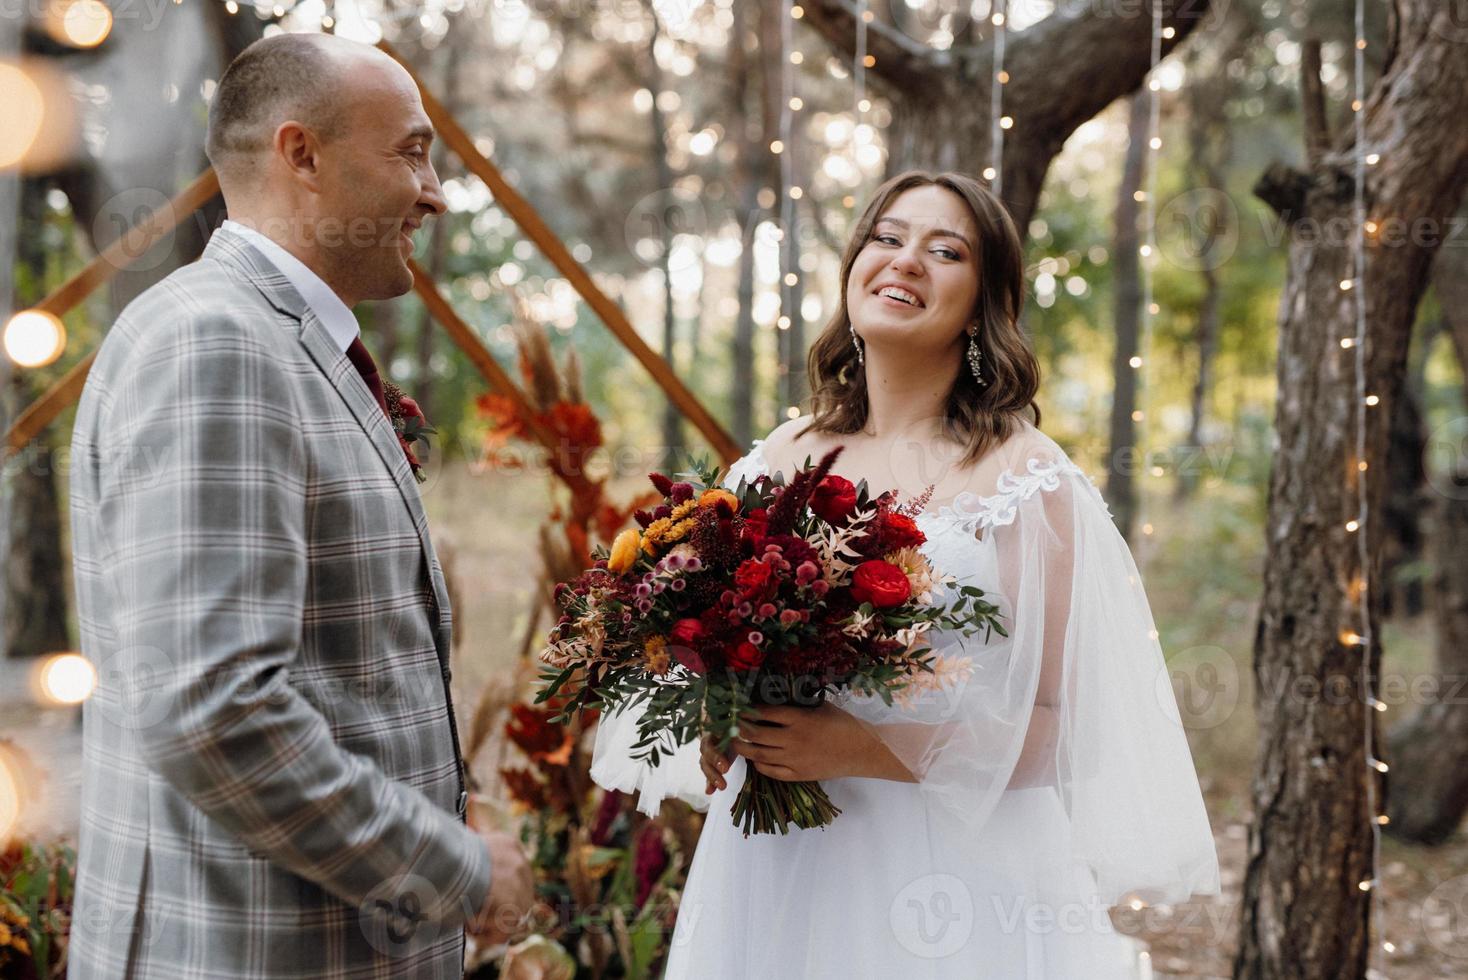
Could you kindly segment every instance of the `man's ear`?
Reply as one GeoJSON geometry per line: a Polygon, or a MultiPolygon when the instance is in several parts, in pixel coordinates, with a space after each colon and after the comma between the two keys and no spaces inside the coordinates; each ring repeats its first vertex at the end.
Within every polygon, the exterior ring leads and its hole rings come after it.
{"type": "Polygon", "coordinates": [[[275,130],[273,150],[289,171],[311,191],[319,191],[320,153],[320,141],[310,128],[296,121],[286,121],[275,130]]]}

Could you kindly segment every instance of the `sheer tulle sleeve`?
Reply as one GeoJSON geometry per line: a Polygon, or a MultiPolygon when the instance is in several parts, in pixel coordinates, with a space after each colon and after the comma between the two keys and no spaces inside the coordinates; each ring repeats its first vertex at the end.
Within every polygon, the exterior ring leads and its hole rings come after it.
{"type": "MultiPolygon", "coordinates": [[[[678,747],[674,753],[663,757],[656,767],[632,758],[633,746],[638,741],[637,725],[644,712],[642,705],[614,713],[604,713],[597,724],[590,773],[596,783],[606,789],[637,794],[637,809],[650,816],[656,816],[664,799],[679,798],[701,812],[708,810],[711,798],[705,794],[706,782],[699,765],[699,747],[696,741],[678,747]]],[[[735,489],[741,479],[750,480],[764,472],[761,450],[762,440],[756,440],[748,454],[732,464],[724,482],[726,488],[735,489]]]]}
{"type": "Polygon", "coordinates": [[[1146,596],[1134,561],[1094,484],[1052,443],[1045,439],[1015,453],[991,497],[980,498],[967,528],[993,539],[969,550],[983,567],[976,580],[957,568],[942,569],[985,589],[1000,608],[1009,637],[938,638],[935,648],[964,670],[945,688],[893,709],[879,703],[850,707],[918,779],[920,789],[973,832],[981,830],[1006,792],[1049,787],[1060,799],[1066,833],[1033,844],[1051,854],[1064,854],[1093,873],[1098,899],[1111,906],[1132,895],[1157,904],[1219,891],[1216,853],[1196,774],[1146,596]]]}

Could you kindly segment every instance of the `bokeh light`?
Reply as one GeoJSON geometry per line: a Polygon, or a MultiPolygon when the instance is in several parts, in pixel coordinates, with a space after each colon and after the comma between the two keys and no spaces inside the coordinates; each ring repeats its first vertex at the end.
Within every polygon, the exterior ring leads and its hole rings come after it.
{"type": "Polygon", "coordinates": [[[44,661],[39,670],[38,691],[42,700],[53,705],[74,705],[85,701],[95,689],[97,678],[96,670],[87,658],[75,653],[66,653],[53,656],[44,661]]]}
{"type": "Polygon", "coordinates": [[[100,0],[55,0],[46,10],[43,22],[46,33],[59,44],[78,49],[95,48],[104,42],[110,34],[114,23],[113,15],[108,5],[100,0]]]}
{"type": "Polygon", "coordinates": [[[18,164],[30,149],[40,132],[44,116],[44,101],[41,89],[20,66],[10,63],[0,63],[0,104],[6,107],[6,123],[0,130],[0,169],[18,164]]]}
{"type": "Polygon", "coordinates": [[[7,753],[0,751],[0,847],[6,845],[10,840],[19,819],[21,807],[20,794],[20,776],[13,768],[7,753]]]}
{"type": "Polygon", "coordinates": [[[66,336],[65,329],[60,319],[48,312],[40,310],[25,310],[14,315],[6,325],[3,337],[3,346],[8,357],[18,366],[28,368],[42,367],[55,361],[65,348],[66,336]]]}

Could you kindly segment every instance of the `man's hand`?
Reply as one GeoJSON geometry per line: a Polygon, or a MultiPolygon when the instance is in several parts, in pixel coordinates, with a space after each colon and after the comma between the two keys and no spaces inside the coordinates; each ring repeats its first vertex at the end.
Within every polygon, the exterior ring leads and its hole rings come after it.
{"type": "Polygon", "coordinates": [[[519,840],[503,831],[479,830],[489,852],[491,867],[491,885],[483,907],[477,917],[466,926],[468,932],[481,942],[492,945],[511,941],[526,931],[527,920],[535,900],[534,881],[530,864],[519,840]]]}

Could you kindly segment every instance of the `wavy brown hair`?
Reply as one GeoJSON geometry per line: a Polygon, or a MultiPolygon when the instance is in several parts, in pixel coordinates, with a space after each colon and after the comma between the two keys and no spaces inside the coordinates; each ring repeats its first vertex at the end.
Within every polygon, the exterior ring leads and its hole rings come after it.
{"type": "Polygon", "coordinates": [[[986,385],[979,385],[965,361],[945,405],[945,432],[965,447],[961,463],[972,464],[1011,435],[1024,418],[1040,423],[1040,409],[1034,399],[1039,385],[1039,363],[1017,321],[1024,302],[1023,245],[1004,204],[976,179],[962,174],[909,171],[889,179],[877,191],[860,218],[841,260],[839,308],[809,350],[807,368],[812,398],[813,419],[806,430],[841,435],[863,431],[869,414],[866,377],[851,336],[846,292],[855,257],[871,239],[874,225],[898,195],[912,188],[938,185],[965,200],[978,230],[979,291],[974,311],[986,385]]]}

